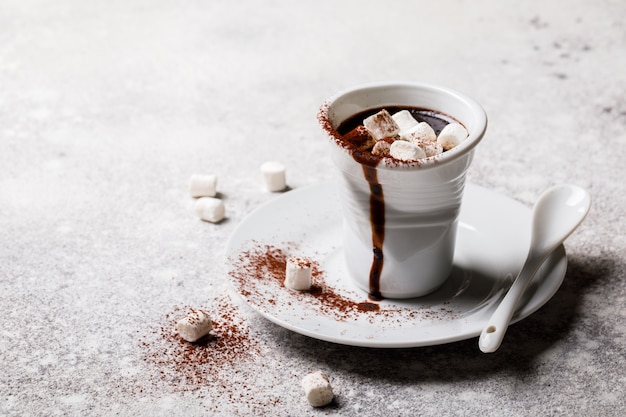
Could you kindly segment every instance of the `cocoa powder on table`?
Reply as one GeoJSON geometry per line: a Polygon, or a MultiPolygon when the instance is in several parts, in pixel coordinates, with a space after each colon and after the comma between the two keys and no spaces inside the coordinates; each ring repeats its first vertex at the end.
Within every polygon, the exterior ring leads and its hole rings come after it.
{"type": "MultiPolygon", "coordinates": [[[[242,377],[250,369],[259,369],[264,367],[262,342],[251,332],[249,325],[229,296],[225,295],[213,301],[210,307],[175,307],[142,337],[140,343],[143,353],[143,359],[153,375],[134,389],[136,393],[160,392],[164,390],[172,392],[192,392],[199,397],[210,396],[237,402],[245,399],[247,407],[262,408],[280,401],[276,396],[259,398],[253,381],[242,377]],[[195,309],[202,309],[211,316],[213,328],[208,335],[193,343],[183,340],[176,332],[176,323],[195,309]],[[239,375],[235,382],[232,375],[239,375]]],[[[236,288],[250,303],[274,306],[284,302],[298,306],[311,303],[316,310],[337,320],[349,320],[361,315],[368,317],[384,317],[390,323],[402,322],[407,319],[445,320],[455,316],[454,310],[443,307],[408,310],[369,301],[366,295],[347,296],[328,285],[324,272],[316,260],[311,260],[313,286],[309,291],[293,291],[283,286],[287,259],[298,249],[296,244],[285,244],[283,248],[255,243],[252,247],[239,253],[237,259],[231,259],[234,267],[230,273],[236,288]]]]}
{"type": "Polygon", "coordinates": [[[144,361],[154,368],[155,379],[151,383],[169,387],[173,391],[196,391],[216,384],[225,388],[230,382],[229,373],[239,364],[253,361],[260,356],[260,343],[250,335],[250,329],[238,310],[228,297],[221,297],[211,307],[203,308],[212,318],[213,328],[208,335],[193,343],[188,342],[181,338],[175,330],[177,322],[195,309],[188,307],[176,307],[163,318],[162,322],[141,339],[144,356],[144,361]]]}
{"type": "Polygon", "coordinates": [[[275,376],[268,372],[267,348],[262,341],[253,334],[246,319],[227,294],[210,303],[208,307],[175,307],[141,338],[140,344],[149,377],[136,381],[131,394],[140,397],[156,397],[169,393],[200,400],[200,406],[212,415],[266,415],[282,403],[281,392],[275,392],[272,388],[276,385],[275,376]],[[198,308],[205,310],[212,318],[213,328],[209,335],[193,343],[183,340],[175,330],[177,321],[198,308]]]}

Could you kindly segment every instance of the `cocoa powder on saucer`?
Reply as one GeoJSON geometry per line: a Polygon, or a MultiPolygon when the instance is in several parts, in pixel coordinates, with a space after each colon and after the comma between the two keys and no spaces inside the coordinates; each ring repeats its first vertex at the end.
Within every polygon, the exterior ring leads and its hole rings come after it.
{"type": "Polygon", "coordinates": [[[360,316],[384,318],[390,322],[399,322],[408,319],[447,320],[456,318],[455,310],[447,307],[448,301],[435,308],[426,307],[413,310],[394,306],[390,304],[382,305],[378,302],[370,300],[366,295],[339,291],[328,284],[325,273],[313,255],[307,254],[307,258],[311,259],[312,285],[309,291],[293,291],[284,286],[284,282],[287,260],[300,251],[297,242],[284,242],[281,247],[251,241],[250,247],[238,253],[237,257],[230,260],[232,265],[229,273],[238,291],[253,305],[258,308],[278,308],[279,302],[289,306],[293,304],[304,304],[313,306],[316,310],[338,321],[353,319],[360,316]]]}
{"type": "Polygon", "coordinates": [[[309,291],[295,292],[285,287],[284,283],[287,261],[291,256],[290,252],[297,252],[297,245],[288,242],[286,250],[272,245],[256,245],[251,248],[240,253],[234,264],[230,274],[242,294],[255,304],[260,303],[276,304],[276,301],[267,294],[268,282],[273,284],[271,288],[281,292],[285,291],[300,302],[316,302],[321,310],[326,314],[334,316],[338,319],[344,319],[356,312],[377,312],[380,308],[379,304],[367,302],[367,300],[355,301],[340,294],[327,285],[324,272],[321,268],[318,261],[311,259],[311,274],[312,284],[309,291]]]}

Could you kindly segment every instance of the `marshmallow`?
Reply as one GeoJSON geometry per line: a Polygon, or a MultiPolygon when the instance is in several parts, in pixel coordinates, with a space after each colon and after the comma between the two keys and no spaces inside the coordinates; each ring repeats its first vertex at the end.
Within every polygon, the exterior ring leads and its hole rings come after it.
{"type": "Polygon", "coordinates": [[[395,121],[399,128],[401,137],[405,135],[403,134],[408,131],[418,124],[418,122],[408,110],[402,110],[397,112],[392,115],[393,120],[395,121]]]}
{"type": "Polygon", "coordinates": [[[390,156],[390,149],[391,145],[387,142],[383,140],[379,140],[381,141],[377,141],[372,150],[371,153],[376,156],[382,157],[386,157],[390,156]]]}
{"type": "Polygon", "coordinates": [[[210,222],[216,223],[220,221],[224,218],[225,214],[225,210],[224,203],[220,199],[212,197],[200,197],[196,202],[195,208],[198,215],[202,220],[210,222]]]}
{"type": "Polygon", "coordinates": [[[392,143],[390,147],[390,156],[396,159],[404,161],[409,161],[421,159],[426,157],[425,152],[421,148],[414,144],[410,142],[402,141],[399,140],[392,143]]]}
{"type": "Polygon", "coordinates": [[[267,190],[273,192],[283,191],[286,187],[286,169],[284,165],[279,162],[273,161],[269,161],[261,164],[261,172],[262,172],[267,190]]]}
{"type": "Polygon", "coordinates": [[[195,174],[191,176],[188,186],[189,190],[192,197],[214,197],[216,194],[217,177],[214,175],[197,175],[195,174]]]}
{"type": "Polygon", "coordinates": [[[314,407],[321,407],[329,404],[332,402],[334,395],[327,375],[320,371],[317,371],[310,373],[303,378],[301,385],[305,392],[306,398],[310,405],[314,407]]]}
{"type": "Polygon", "coordinates": [[[449,150],[453,148],[459,144],[468,137],[468,133],[466,129],[461,124],[457,123],[450,123],[443,128],[438,137],[437,140],[442,146],[444,150],[449,150]]]}
{"type": "Polygon", "coordinates": [[[360,125],[354,129],[343,136],[343,139],[350,143],[356,147],[360,150],[365,150],[372,149],[376,142],[376,140],[370,131],[366,128],[360,125]]]}
{"type": "Polygon", "coordinates": [[[422,122],[417,124],[409,130],[403,135],[407,140],[412,142],[418,145],[418,142],[429,141],[437,141],[437,136],[434,130],[427,122],[422,122]]]}
{"type": "Polygon", "coordinates": [[[185,340],[189,342],[195,342],[210,332],[212,328],[212,322],[210,316],[204,310],[192,310],[192,312],[187,316],[179,321],[176,326],[176,329],[179,335],[185,340]]]}
{"type": "Polygon", "coordinates": [[[363,124],[374,136],[378,140],[388,137],[395,137],[400,131],[398,126],[387,110],[383,109],[377,113],[364,119],[363,124]]]}
{"type": "Polygon", "coordinates": [[[284,285],[288,288],[301,291],[310,289],[311,285],[311,261],[302,257],[293,257],[288,259],[286,267],[286,274],[284,282],[284,285]]]}
{"type": "Polygon", "coordinates": [[[443,148],[441,144],[435,141],[422,141],[418,142],[413,142],[422,149],[428,158],[429,157],[434,156],[443,153],[443,148]]]}

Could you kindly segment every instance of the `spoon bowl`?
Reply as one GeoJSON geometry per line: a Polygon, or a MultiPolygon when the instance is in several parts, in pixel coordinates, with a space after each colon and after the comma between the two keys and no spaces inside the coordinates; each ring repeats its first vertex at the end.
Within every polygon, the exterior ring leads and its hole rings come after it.
{"type": "Polygon", "coordinates": [[[558,185],[544,192],[535,204],[533,210],[531,244],[531,249],[538,252],[545,253],[546,256],[565,240],[580,224],[588,212],[590,205],[590,196],[583,188],[571,185],[558,185]]]}
{"type": "Polygon", "coordinates": [[[526,260],[520,272],[502,301],[491,317],[479,338],[479,348],[486,353],[493,353],[499,348],[512,317],[525,290],[539,268],[548,256],[578,227],[590,209],[590,195],[583,189],[573,185],[562,184],[550,188],[541,195],[535,204],[532,211],[531,236],[530,246],[526,260]]]}

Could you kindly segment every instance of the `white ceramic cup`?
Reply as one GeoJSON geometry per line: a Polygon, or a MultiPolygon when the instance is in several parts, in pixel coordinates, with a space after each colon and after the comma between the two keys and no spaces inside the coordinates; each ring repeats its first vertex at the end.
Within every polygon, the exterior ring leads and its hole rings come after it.
{"type": "Polygon", "coordinates": [[[467,170],[471,163],[475,147],[483,137],[487,124],[487,114],[476,101],[453,90],[433,85],[409,82],[389,82],[357,86],[334,96],[320,108],[319,120],[332,142],[332,158],[339,170],[339,192],[344,222],[343,242],[348,273],[358,286],[369,293],[372,298],[413,298],[431,293],[443,284],[451,272],[458,219],[467,170]],[[359,163],[348,148],[343,146],[336,130],[342,122],[363,111],[386,106],[406,106],[427,109],[452,117],[465,126],[470,136],[456,147],[439,155],[415,162],[403,163],[389,159],[382,159],[373,170],[359,163]],[[381,198],[376,196],[382,188],[384,238],[378,251],[375,239],[380,236],[380,214],[375,205],[380,208],[381,198]],[[372,173],[375,177],[374,184],[378,188],[372,188],[372,173]],[[366,172],[371,176],[366,180],[366,172]]]}

